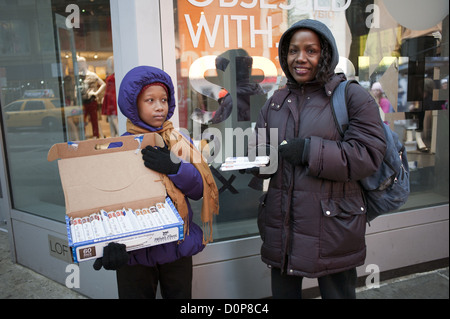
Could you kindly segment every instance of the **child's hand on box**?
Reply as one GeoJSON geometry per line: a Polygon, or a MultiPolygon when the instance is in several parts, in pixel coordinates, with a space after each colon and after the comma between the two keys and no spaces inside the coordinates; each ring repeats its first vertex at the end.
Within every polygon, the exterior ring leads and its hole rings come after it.
{"type": "Polygon", "coordinates": [[[100,270],[103,265],[105,270],[116,270],[126,265],[129,260],[129,256],[126,250],[126,245],[117,243],[111,242],[103,250],[103,257],[95,260],[93,267],[96,270],[100,270]]]}
{"type": "Polygon", "coordinates": [[[172,174],[176,174],[180,166],[180,161],[175,155],[171,156],[171,152],[168,150],[167,146],[163,148],[148,146],[140,152],[143,154],[144,165],[148,168],[153,170],[167,175],[172,174]],[[172,158],[178,161],[175,163],[172,158]]]}

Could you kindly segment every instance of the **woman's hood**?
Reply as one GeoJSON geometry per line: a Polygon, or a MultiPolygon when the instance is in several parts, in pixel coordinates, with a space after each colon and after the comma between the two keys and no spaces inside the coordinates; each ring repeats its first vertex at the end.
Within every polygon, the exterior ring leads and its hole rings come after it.
{"type": "Polygon", "coordinates": [[[158,68],[147,66],[138,66],[128,72],[122,80],[119,91],[118,102],[119,107],[122,113],[135,125],[150,131],[158,131],[163,127],[157,128],[150,126],[141,120],[138,114],[137,105],[137,99],[143,87],[156,82],[160,82],[167,86],[169,94],[169,111],[166,120],[170,119],[173,116],[176,105],[174,90],[174,88],[171,77],[165,72],[158,68]]]}
{"type": "Polygon", "coordinates": [[[285,47],[289,47],[292,36],[298,29],[305,28],[310,29],[323,36],[327,40],[331,47],[332,51],[332,58],[330,70],[334,70],[339,62],[339,55],[336,44],[335,39],[332,33],[328,27],[324,24],[316,20],[304,19],[293,24],[289,29],[285,31],[280,40],[278,49],[279,51],[279,59],[281,67],[289,81],[290,82],[295,83],[296,82],[289,72],[286,53],[289,50],[284,50],[285,47]]]}

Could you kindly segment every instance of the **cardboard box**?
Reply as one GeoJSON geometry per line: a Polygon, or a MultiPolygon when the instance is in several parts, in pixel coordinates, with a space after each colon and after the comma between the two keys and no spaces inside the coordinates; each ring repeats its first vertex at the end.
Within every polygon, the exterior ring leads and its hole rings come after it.
{"type": "Polygon", "coordinates": [[[66,212],[66,221],[69,243],[71,247],[74,261],[79,262],[102,257],[104,246],[111,242],[124,243],[129,251],[183,239],[183,222],[170,199],[166,195],[166,191],[159,174],[149,169],[144,166],[140,150],[148,145],[155,146],[163,146],[164,142],[158,134],[149,133],[138,136],[132,136],[56,144],[51,148],[48,154],[48,161],[58,160],[59,171],[65,198],[66,212]],[[162,202],[166,202],[177,216],[179,222],[110,237],[78,243],[73,243],[69,223],[71,217],[85,217],[103,210],[108,212],[123,209],[137,209],[148,208],[162,202]],[[121,147],[108,148],[109,143],[119,143],[121,147]]]}

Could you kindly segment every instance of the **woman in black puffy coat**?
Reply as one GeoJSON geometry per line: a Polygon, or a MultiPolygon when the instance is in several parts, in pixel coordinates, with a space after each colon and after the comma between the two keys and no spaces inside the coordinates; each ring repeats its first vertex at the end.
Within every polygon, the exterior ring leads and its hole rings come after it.
{"type": "Polygon", "coordinates": [[[259,144],[270,140],[275,128],[278,135],[278,160],[276,172],[271,177],[269,188],[261,204],[258,219],[258,224],[263,242],[261,253],[262,259],[272,270],[272,290],[274,298],[301,298],[302,277],[317,278],[322,298],[355,298],[356,267],[364,264],[366,254],[365,235],[366,219],[363,192],[357,181],[374,173],[382,162],[386,146],[384,134],[380,125],[378,106],[369,93],[355,82],[348,87],[347,104],[350,122],[343,139],[339,135],[330,105],[330,97],[340,82],[346,80],[344,75],[334,73],[339,57],[334,38],[330,30],[321,22],[307,19],[297,22],[283,34],[279,44],[280,64],[288,79],[287,87],[274,93],[261,110],[257,124],[259,144]]]}

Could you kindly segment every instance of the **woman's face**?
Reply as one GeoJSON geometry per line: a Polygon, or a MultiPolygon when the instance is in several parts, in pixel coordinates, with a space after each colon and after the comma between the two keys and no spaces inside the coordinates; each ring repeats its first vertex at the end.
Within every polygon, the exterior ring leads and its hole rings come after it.
{"type": "Polygon", "coordinates": [[[165,121],[168,114],[168,97],[164,87],[154,85],[149,87],[139,95],[137,103],[138,109],[138,114],[142,121],[153,127],[158,128],[162,126],[165,121]]]}
{"type": "Polygon", "coordinates": [[[302,83],[312,81],[316,77],[318,70],[318,66],[321,55],[321,48],[319,36],[314,31],[307,29],[300,29],[293,34],[290,43],[287,58],[288,67],[291,74],[298,83],[302,83]]]}

